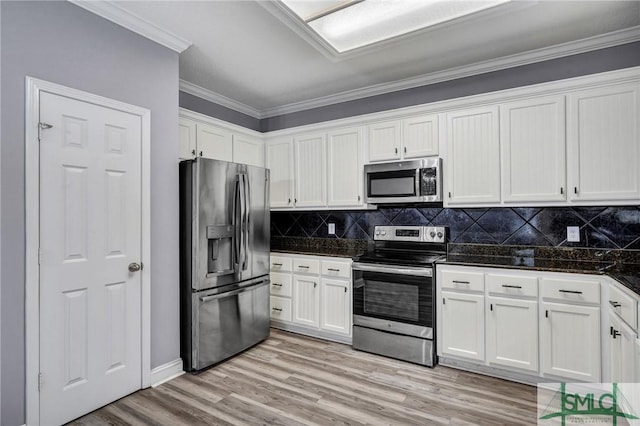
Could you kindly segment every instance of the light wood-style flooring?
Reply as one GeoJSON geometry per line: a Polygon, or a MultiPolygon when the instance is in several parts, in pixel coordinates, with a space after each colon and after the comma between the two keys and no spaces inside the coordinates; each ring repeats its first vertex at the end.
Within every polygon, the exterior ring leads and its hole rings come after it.
{"type": "Polygon", "coordinates": [[[350,346],[320,340],[272,329],[269,339],[234,358],[197,375],[186,374],[154,388],[139,391],[75,421],[73,425],[360,425],[472,425],[499,425],[536,424],[536,388],[439,366],[433,369],[353,350],[350,346]]]}

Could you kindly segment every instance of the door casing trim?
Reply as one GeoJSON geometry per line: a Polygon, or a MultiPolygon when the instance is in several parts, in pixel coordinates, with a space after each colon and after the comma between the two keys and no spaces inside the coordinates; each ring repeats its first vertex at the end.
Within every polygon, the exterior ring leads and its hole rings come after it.
{"type": "Polygon", "coordinates": [[[39,279],[40,271],[38,258],[39,238],[39,152],[38,131],[40,92],[46,92],[129,113],[141,117],[141,259],[144,266],[141,273],[141,388],[149,387],[151,383],[150,346],[150,284],[151,280],[150,265],[150,120],[150,110],[54,83],[26,76],[25,81],[25,226],[26,233],[25,272],[25,283],[26,395],[26,425],[40,425],[39,411],[40,401],[38,386],[38,378],[40,369],[39,352],[39,279]]]}

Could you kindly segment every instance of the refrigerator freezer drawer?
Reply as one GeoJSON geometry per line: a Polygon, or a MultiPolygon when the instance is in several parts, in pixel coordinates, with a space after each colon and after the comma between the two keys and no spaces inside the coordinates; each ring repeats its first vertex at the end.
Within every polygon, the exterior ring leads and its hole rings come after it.
{"type": "Polygon", "coordinates": [[[246,349],[265,339],[269,336],[269,280],[266,278],[257,284],[223,293],[208,295],[204,292],[192,293],[192,305],[194,314],[193,333],[192,342],[196,343],[192,350],[192,359],[190,371],[199,370],[217,363],[246,349]]]}

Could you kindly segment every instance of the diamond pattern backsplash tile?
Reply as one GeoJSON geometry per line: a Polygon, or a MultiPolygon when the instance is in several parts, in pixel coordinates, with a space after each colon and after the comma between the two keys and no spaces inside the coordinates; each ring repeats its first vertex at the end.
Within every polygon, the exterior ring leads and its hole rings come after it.
{"type": "Polygon", "coordinates": [[[271,212],[271,235],[278,236],[359,239],[372,239],[374,225],[423,225],[448,226],[450,230],[450,241],[458,243],[505,244],[578,247],[619,249],[623,248],[640,249],[640,206],[622,207],[570,207],[536,208],[494,208],[456,209],[423,207],[389,208],[381,207],[377,210],[361,211],[281,212],[275,211],[271,212]],[[580,242],[566,242],[566,226],[578,226],[580,230],[580,242]],[[329,235],[327,231],[328,223],[335,223],[336,235],[329,235]]]}

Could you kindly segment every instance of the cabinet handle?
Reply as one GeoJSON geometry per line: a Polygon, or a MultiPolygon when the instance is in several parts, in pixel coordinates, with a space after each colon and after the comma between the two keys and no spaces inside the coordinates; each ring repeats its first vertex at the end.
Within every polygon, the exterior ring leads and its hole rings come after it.
{"type": "Polygon", "coordinates": [[[334,268],[328,268],[328,271],[340,272],[340,269],[334,268]]]}
{"type": "Polygon", "coordinates": [[[506,288],[510,288],[521,289],[522,287],[523,286],[515,285],[511,285],[503,284],[502,287],[506,288]]]}
{"type": "Polygon", "coordinates": [[[297,202],[297,198],[294,198],[294,204],[298,203],[297,202]]]}
{"type": "Polygon", "coordinates": [[[318,287],[317,286],[317,283],[316,282],[312,283],[314,284],[314,288],[318,287]]]}
{"type": "Polygon", "coordinates": [[[280,308],[275,308],[275,307],[271,309],[274,311],[280,312],[283,310],[280,308]]]}
{"type": "Polygon", "coordinates": [[[623,305],[620,304],[620,303],[613,301],[608,302],[613,306],[611,307],[617,308],[623,305]]]}
{"type": "Polygon", "coordinates": [[[281,263],[272,263],[272,266],[276,266],[280,267],[284,265],[281,263]]]}
{"type": "Polygon", "coordinates": [[[357,197],[358,202],[361,201],[361,197],[359,194],[357,197]]]}
{"type": "Polygon", "coordinates": [[[467,281],[463,281],[453,280],[452,282],[456,284],[464,284],[468,285],[471,283],[467,281]]]}
{"type": "Polygon", "coordinates": [[[451,192],[448,192],[448,197],[451,198],[452,197],[451,192]]]}
{"type": "Polygon", "coordinates": [[[192,155],[196,156],[194,155],[196,155],[196,151],[194,148],[192,151],[192,155]]]}
{"type": "Polygon", "coordinates": [[[309,268],[311,267],[304,265],[299,265],[298,268],[310,269],[309,268]]]}
{"type": "Polygon", "coordinates": [[[563,192],[563,187],[561,187],[560,190],[560,194],[563,194],[564,190],[563,192]]]}
{"type": "Polygon", "coordinates": [[[291,202],[291,198],[288,199],[288,204],[292,203],[291,202]]]}
{"type": "Polygon", "coordinates": [[[405,154],[407,153],[407,149],[405,146],[403,150],[405,154]]]}
{"type": "Polygon", "coordinates": [[[446,300],[447,299],[443,298],[443,302],[442,302],[444,306],[446,300]]]}
{"type": "Polygon", "coordinates": [[[574,187],[574,193],[577,194],[578,194],[578,188],[576,187],[574,187]]]}
{"type": "Polygon", "coordinates": [[[201,158],[203,155],[203,151],[199,151],[201,152],[199,154],[201,158]]]}
{"type": "Polygon", "coordinates": [[[614,329],[613,328],[613,333],[612,335],[613,339],[616,339],[618,335],[619,337],[621,334],[620,332],[614,329]]]}
{"type": "Polygon", "coordinates": [[[273,286],[281,287],[284,285],[277,283],[272,283],[273,286]]]}
{"type": "Polygon", "coordinates": [[[346,285],[344,288],[344,292],[347,293],[347,288],[346,285]]]}
{"type": "Polygon", "coordinates": [[[493,304],[490,304],[490,310],[493,311],[493,304]]]}
{"type": "Polygon", "coordinates": [[[578,294],[582,294],[582,291],[567,290],[559,289],[558,291],[562,293],[578,294]]]}
{"type": "Polygon", "coordinates": [[[399,153],[398,152],[398,148],[397,147],[393,150],[395,150],[395,154],[399,153]]]}
{"type": "Polygon", "coordinates": [[[548,310],[546,310],[545,313],[545,318],[548,318],[548,310]]]}

